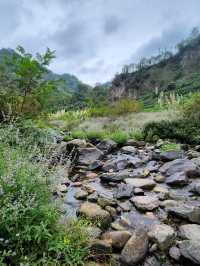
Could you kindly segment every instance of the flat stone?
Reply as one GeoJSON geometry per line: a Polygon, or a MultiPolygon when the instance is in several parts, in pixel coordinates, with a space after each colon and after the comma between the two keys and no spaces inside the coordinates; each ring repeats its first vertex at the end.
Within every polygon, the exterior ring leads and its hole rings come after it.
{"type": "Polygon", "coordinates": [[[193,206],[192,204],[188,203],[176,203],[176,205],[170,207],[170,206],[166,208],[168,213],[179,218],[182,218],[190,221],[194,223],[200,224],[200,208],[197,206],[193,206]]]}
{"type": "Polygon", "coordinates": [[[89,170],[93,170],[91,171],[99,169],[103,166],[103,162],[99,160],[94,161],[92,164],[89,165],[89,170]]]}
{"type": "Polygon", "coordinates": [[[121,152],[127,154],[136,154],[137,153],[137,149],[135,147],[131,146],[125,146],[121,148],[121,152]]]}
{"type": "Polygon", "coordinates": [[[116,200],[115,199],[106,197],[100,196],[97,201],[98,205],[102,207],[103,208],[105,208],[107,206],[116,206],[117,204],[116,200]]]}
{"type": "Polygon", "coordinates": [[[99,205],[98,205],[94,203],[86,202],[82,204],[78,212],[79,215],[84,216],[84,217],[89,219],[94,222],[98,223],[99,226],[103,228],[105,228],[109,226],[112,220],[110,215],[107,211],[102,209],[99,205]]]}
{"type": "Polygon", "coordinates": [[[127,212],[131,210],[133,207],[133,205],[129,202],[131,201],[127,201],[123,202],[119,202],[118,204],[119,206],[122,210],[123,211],[127,212]]]}
{"type": "Polygon", "coordinates": [[[180,237],[182,237],[184,239],[195,241],[199,241],[200,243],[200,225],[194,224],[186,224],[179,227],[179,233],[180,237]]]}
{"type": "Polygon", "coordinates": [[[185,172],[186,175],[191,178],[199,176],[199,171],[196,165],[191,161],[187,159],[176,159],[176,160],[169,162],[165,163],[160,169],[161,174],[162,173],[164,173],[168,176],[170,176],[179,172],[185,172]]]}
{"type": "Polygon", "coordinates": [[[104,140],[100,142],[96,147],[101,150],[105,153],[111,152],[113,150],[117,147],[117,143],[115,141],[111,140],[104,140]]]}
{"type": "Polygon", "coordinates": [[[81,200],[82,200],[86,199],[88,195],[87,191],[83,190],[80,190],[75,193],[75,198],[81,200]]]}
{"type": "Polygon", "coordinates": [[[198,265],[200,265],[200,243],[199,241],[183,240],[179,245],[181,255],[194,263],[198,265]]]}
{"type": "Polygon", "coordinates": [[[172,161],[177,159],[181,159],[183,156],[183,152],[181,150],[177,151],[175,150],[173,151],[174,150],[170,151],[162,152],[160,155],[160,159],[164,162],[172,161]]]}
{"type": "Polygon", "coordinates": [[[200,181],[196,182],[192,185],[191,191],[199,195],[200,195],[200,181]]]}
{"type": "Polygon", "coordinates": [[[165,180],[166,179],[165,176],[161,175],[156,175],[154,178],[155,181],[159,183],[163,183],[165,180]]]}
{"type": "Polygon", "coordinates": [[[134,188],[134,195],[144,195],[144,190],[140,188],[134,188]]]}
{"type": "Polygon", "coordinates": [[[111,245],[114,249],[119,250],[120,250],[124,247],[126,243],[129,239],[131,237],[131,233],[128,231],[113,231],[105,233],[102,235],[102,239],[111,245]]]}
{"type": "Polygon", "coordinates": [[[156,185],[153,190],[156,194],[157,193],[163,194],[163,195],[165,199],[169,196],[169,192],[168,188],[164,187],[166,186],[160,185],[156,185]]]}
{"type": "Polygon", "coordinates": [[[150,173],[150,171],[148,169],[144,168],[138,168],[136,169],[130,174],[131,178],[146,178],[150,173]]]}
{"type": "Polygon", "coordinates": [[[122,170],[124,171],[116,172],[108,173],[104,173],[100,175],[100,178],[102,182],[118,182],[122,181],[130,176],[130,171],[126,170],[122,170]]]}
{"type": "Polygon", "coordinates": [[[90,165],[96,161],[97,160],[101,159],[103,156],[103,152],[96,148],[79,148],[78,151],[79,155],[78,159],[78,163],[82,165],[90,165]]]}
{"type": "Polygon", "coordinates": [[[93,192],[95,193],[90,194],[87,198],[88,201],[93,202],[97,202],[98,197],[98,193],[97,192],[93,192]]]}
{"type": "Polygon", "coordinates": [[[133,190],[132,186],[131,186],[124,184],[119,184],[115,193],[114,192],[114,197],[118,199],[123,199],[130,198],[133,194],[133,190]]]}
{"type": "Polygon", "coordinates": [[[156,224],[148,234],[149,237],[151,241],[155,242],[161,250],[167,250],[173,242],[175,235],[174,229],[170,226],[163,224],[158,224],[157,226],[156,224]]]}
{"type": "Polygon", "coordinates": [[[130,265],[128,266],[136,265],[141,262],[145,258],[148,251],[148,237],[145,231],[141,230],[138,231],[133,233],[132,237],[130,238],[123,249],[121,254],[120,259],[123,264],[121,265],[130,265]]]}
{"type": "Polygon", "coordinates": [[[185,173],[183,172],[180,172],[176,173],[168,177],[167,178],[165,182],[169,185],[172,186],[183,186],[187,185],[189,181],[185,173]]]}
{"type": "Polygon", "coordinates": [[[156,184],[153,180],[149,179],[132,178],[125,178],[125,180],[124,180],[126,184],[128,184],[134,187],[135,188],[150,189],[154,188],[154,187],[156,184]]]}
{"type": "Polygon", "coordinates": [[[159,207],[159,201],[157,197],[153,196],[136,196],[131,199],[131,200],[138,209],[145,211],[150,211],[155,209],[159,207]]]}

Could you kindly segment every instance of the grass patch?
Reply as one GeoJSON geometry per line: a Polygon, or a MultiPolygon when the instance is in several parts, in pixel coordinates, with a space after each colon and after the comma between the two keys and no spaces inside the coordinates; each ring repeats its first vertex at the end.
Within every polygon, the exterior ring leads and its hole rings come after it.
{"type": "Polygon", "coordinates": [[[169,151],[180,150],[180,144],[174,143],[167,143],[169,144],[165,144],[161,146],[160,151],[163,152],[169,151]]]}

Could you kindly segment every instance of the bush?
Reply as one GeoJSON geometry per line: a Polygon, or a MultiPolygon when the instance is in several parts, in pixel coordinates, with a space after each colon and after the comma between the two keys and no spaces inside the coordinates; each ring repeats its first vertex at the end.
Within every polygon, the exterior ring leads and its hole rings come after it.
{"type": "Polygon", "coordinates": [[[192,144],[199,144],[200,142],[200,122],[192,120],[180,119],[181,120],[169,121],[153,122],[149,123],[144,127],[143,132],[144,138],[148,141],[153,141],[158,139],[156,138],[166,139],[170,139],[179,141],[183,143],[192,144]]]}
{"type": "Polygon", "coordinates": [[[3,128],[0,132],[0,137],[5,140],[0,145],[0,213],[1,217],[0,226],[0,259],[1,265],[31,265],[35,266],[40,265],[48,265],[52,266],[57,265],[83,265],[88,253],[87,242],[87,236],[84,229],[86,224],[81,221],[71,222],[66,226],[59,224],[59,213],[52,202],[50,190],[48,186],[48,178],[49,174],[48,165],[48,161],[46,164],[46,158],[41,158],[41,154],[38,155],[32,148],[32,152],[22,145],[23,139],[20,146],[6,141],[5,136],[10,131],[3,128]],[[37,163],[32,160],[35,156],[40,159],[37,163]]]}
{"type": "Polygon", "coordinates": [[[190,120],[200,121],[200,93],[196,93],[191,96],[191,97],[186,99],[182,106],[181,111],[182,109],[183,117],[186,119],[190,120]]]}

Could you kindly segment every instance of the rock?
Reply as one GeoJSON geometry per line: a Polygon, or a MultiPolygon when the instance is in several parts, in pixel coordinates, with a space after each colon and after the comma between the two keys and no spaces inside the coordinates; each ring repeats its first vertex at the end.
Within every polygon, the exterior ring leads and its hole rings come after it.
{"type": "Polygon", "coordinates": [[[88,194],[87,192],[83,190],[80,190],[75,193],[75,198],[79,200],[83,200],[87,198],[88,194]]]}
{"type": "Polygon", "coordinates": [[[157,197],[153,196],[136,196],[131,199],[131,200],[137,208],[145,211],[150,211],[159,207],[159,201],[157,197]]]}
{"type": "Polygon", "coordinates": [[[114,249],[119,250],[121,250],[124,246],[131,236],[131,233],[128,231],[113,231],[105,233],[102,235],[102,239],[111,245],[114,249]]]}
{"type": "Polygon", "coordinates": [[[179,261],[181,254],[179,248],[175,247],[177,246],[172,246],[169,250],[169,254],[171,258],[177,261],[179,261]]]}
{"type": "Polygon", "coordinates": [[[144,195],[144,193],[143,189],[139,188],[135,188],[134,191],[134,195],[144,195]]]}
{"type": "Polygon", "coordinates": [[[97,192],[93,192],[95,193],[90,194],[87,198],[88,201],[93,202],[97,202],[98,197],[98,193],[97,192]]]}
{"type": "Polygon", "coordinates": [[[91,239],[98,239],[100,236],[102,232],[98,227],[92,226],[88,226],[86,229],[87,236],[91,239]]]}
{"type": "Polygon", "coordinates": [[[132,265],[136,265],[144,259],[148,251],[148,237],[145,231],[141,230],[134,232],[132,236],[128,241],[123,249],[121,254],[120,259],[123,264],[132,266],[132,265]]]}
{"type": "Polygon", "coordinates": [[[169,185],[172,186],[183,186],[187,185],[189,181],[185,173],[183,172],[180,172],[176,173],[168,177],[167,178],[165,182],[169,185]]]}
{"type": "Polygon", "coordinates": [[[110,244],[103,240],[92,240],[90,243],[89,247],[91,255],[92,253],[95,258],[101,258],[101,260],[103,255],[103,258],[105,258],[112,254],[112,248],[110,244]]]}
{"type": "Polygon", "coordinates": [[[68,147],[73,148],[74,147],[79,148],[83,148],[87,147],[87,142],[83,139],[74,139],[72,140],[67,142],[66,145],[68,147]]]}
{"type": "Polygon", "coordinates": [[[115,219],[117,216],[117,212],[115,208],[110,206],[106,206],[105,209],[105,210],[109,212],[112,218],[115,219]]]}
{"type": "Polygon", "coordinates": [[[118,199],[123,199],[130,198],[132,196],[133,192],[133,188],[131,186],[124,184],[120,184],[117,188],[116,193],[115,191],[114,197],[118,199]]]}
{"type": "Polygon", "coordinates": [[[82,204],[78,212],[78,214],[87,218],[94,222],[98,223],[99,224],[101,228],[105,228],[109,226],[112,220],[110,214],[105,210],[104,210],[98,205],[94,203],[93,203],[86,202],[82,204]]]}
{"type": "Polygon", "coordinates": [[[166,208],[168,212],[169,213],[173,216],[180,218],[186,219],[194,223],[196,223],[200,224],[200,208],[197,206],[193,206],[192,204],[188,203],[176,203],[176,205],[171,207],[169,206],[166,208]]]}
{"type": "Polygon", "coordinates": [[[115,149],[117,147],[117,143],[115,141],[111,140],[104,140],[102,141],[96,146],[97,148],[105,153],[108,153],[115,149]]]}
{"type": "Polygon", "coordinates": [[[169,162],[165,163],[160,169],[161,173],[165,173],[168,176],[170,176],[179,172],[185,172],[186,175],[191,178],[199,176],[199,170],[195,164],[191,161],[187,159],[176,159],[176,160],[169,162]]]}
{"type": "Polygon", "coordinates": [[[163,224],[158,224],[157,226],[156,224],[148,234],[149,237],[151,241],[155,242],[162,251],[167,250],[173,242],[175,235],[174,229],[170,226],[163,224]]]}
{"type": "Polygon", "coordinates": [[[79,154],[78,163],[82,165],[90,165],[96,161],[97,160],[101,159],[103,155],[103,152],[96,148],[79,148],[78,151],[79,154]]]}
{"type": "Polygon", "coordinates": [[[180,252],[182,256],[188,259],[194,263],[198,265],[200,265],[200,242],[188,240],[184,240],[186,241],[183,241],[179,244],[180,252]]]}
{"type": "Polygon", "coordinates": [[[89,170],[93,171],[94,170],[100,169],[103,165],[103,162],[99,160],[94,161],[92,164],[89,165],[89,170]]]}
{"type": "Polygon", "coordinates": [[[193,150],[189,151],[188,150],[187,155],[188,159],[198,158],[200,155],[200,153],[196,151],[191,151],[193,150]]]}
{"type": "Polygon", "coordinates": [[[57,188],[57,191],[62,193],[66,193],[68,190],[67,186],[64,184],[59,184],[57,188]]]}
{"type": "Polygon", "coordinates": [[[157,172],[159,168],[159,164],[154,160],[155,161],[149,161],[146,166],[146,169],[151,172],[157,172]]]}
{"type": "Polygon", "coordinates": [[[137,149],[135,147],[131,146],[125,146],[121,148],[121,152],[127,154],[132,154],[132,155],[137,153],[137,149]]]}
{"type": "Polygon", "coordinates": [[[85,266],[102,266],[102,264],[100,263],[95,262],[91,261],[92,262],[86,262],[85,266]]]}
{"type": "Polygon", "coordinates": [[[161,265],[161,263],[155,258],[157,257],[149,257],[149,259],[148,257],[143,265],[144,266],[163,266],[165,265],[161,265]]]}
{"type": "Polygon", "coordinates": [[[129,202],[131,201],[127,201],[123,202],[119,202],[118,204],[119,206],[122,210],[123,211],[127,212],[131,210],[133,207],[133,205],[129,202]]]}
{"type": "Polygon", "coordinates": [[[158,175],[154,177],[154,180],[159,183],[163,183],[165,180],[166,179],[165,176],[161,175],[158,175]]]}
{"type": "Polygon", "coordinates": [[[102,182],[119,182],[124,180],[124,179],[129,177],[130,175],[130,171],[126,170],[123,171],[110,173],[104,173],[100,175],[100,178],[102,182]]]}
{"type": "Polygon", "coordinates": [[[181,238],[186,239],[194,241],[199,241],[200,243],[200,225],[194,224],[187,224],[183,225],[179,227],[180,237],[183,237],[181,238]]]}
{"type": "Polygon", "coordinates": [[[163,152],[160,154],[160,158],[163,162],[167,162],[172,161],[177,159],[181,159],[183,156],[183,152],[179,150],[173,150],[171,151],[167,151],[163,152]]]}
{"type": "Polygon", "coordinates": [[[129,139],[128,141],[127,139],[126,145],[129,146],[134,146],[140,148],[138,147],[143,147],[147,144],[143,141],[137,141],[133,139],[129,139]]]}
{"type": "Polygon", "coordinates": [[[116,200],[115,200],[112,198],[111,198],[100,196],[97,201],[98,205],[102,207],[103,208],[105,208],[107,206],[116,206],[117,204],[116,200]]]}
{"type": "Polygon", "coordinates": [[[145,178],[150,174],[149,170],[142,168],[138,168],[136,169],[132,172],[130,176],[132,177],[130,178],[145,178]]]}
{"type": "Polygon", "coordinates": [[[200,181],[195,183],[194,183],[191,189],[191,191],[199,195],[200,195],[200,181]]]}
{"type": "Polygon", "coordinates": [[[125,180],[124,180],[126,184],[130,185],[135,188],[150,189],[154,188],[154,187],[156,184],[153,180],[149,179],[132,178],[131,178],[125,178],[125,180]]]}

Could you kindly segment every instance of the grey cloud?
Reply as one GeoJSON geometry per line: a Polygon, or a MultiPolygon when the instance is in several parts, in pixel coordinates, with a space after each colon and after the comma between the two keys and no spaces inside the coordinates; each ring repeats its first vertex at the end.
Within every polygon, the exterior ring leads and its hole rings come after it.
{"type": "Polygon", "coordinates": [[[105,34],[110,34],[114,33],[119,29],[122,22],[115,16],[109,16],[111,17],[107,17],[104,24],[104,30],[105,34]]]}

